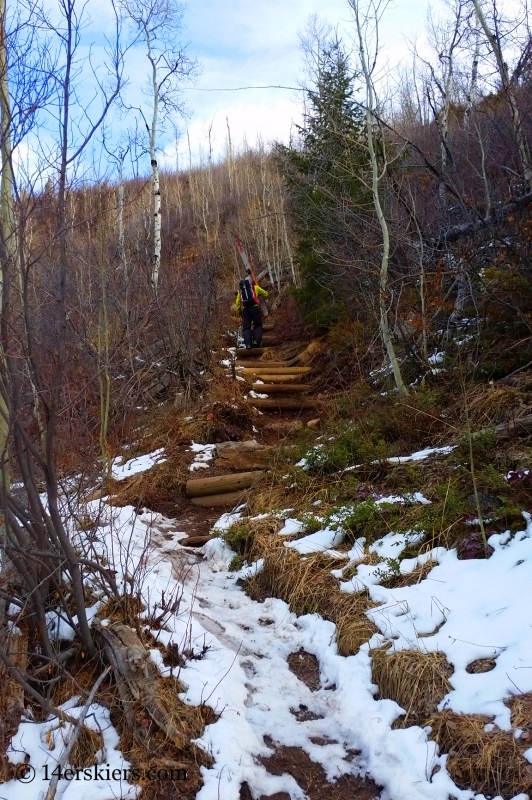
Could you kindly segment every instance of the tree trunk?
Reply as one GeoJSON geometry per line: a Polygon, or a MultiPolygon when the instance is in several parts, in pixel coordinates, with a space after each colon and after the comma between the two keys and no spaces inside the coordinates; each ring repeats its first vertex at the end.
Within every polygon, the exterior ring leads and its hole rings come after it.
{"type": "Polygon", "coordinates": [[[371,73],[366,54],[364,37],[357,0],[350,0],[350,4],[354,12],[358,37],[360,59],[366,86],[366,130],[372,181],[371,187],[374,206],[377,218],[381,229],[382,239],[382,247],[381,264],[379,276],[379,292],[380,332],[394,376],[397,389],[400,395],[404,396],[408,395],[408,390],[403,380],[391,335],[388,318],[388,272],[390,245],[388,227],[380,200],[379,183],[386,171],[386,163],[380,176],[374,145],[373,130],[374,93],[371,73]]]}
{"type": "MultiPolygon", "coordinates": [[[[5,26],[6,10],[6,0],[0,0],[0,140],[1,166],[2,170],[0,188],[0,307],[3,318],[2,327],[6,324],[5,305],[7,298],[4,289],[13,268],[16,252],[13,198],[12,145],[11,122],[11,107],[9,93],[7,39],[5,26]]],[[[6,398],[0,393],[0,495],[6,500],[10,487],[9,463],[8,458],[9,414],[6,398]]],[[[14,564],[6,556],[5,547],[8,543],[8,534],[4,511],[0,525],[0,555],[2,576],[7,585],[15,573],[14,564]]],[[[0,637],[4,636],[5,615],[7,611],[7,600],[0,599],[0,637]]],[[[4,359],[4,353],[0,351],[0,359],[4,359]]],[[[5,649],[5,642],[0,641],[0,645],[5,649]]]]}
{"type": "Polygon", "coordinates": [[[157,68],[157,63],[152,51],[150,35],[146,29],[146,39],[148,50],[148,57],[152,66],[152,80],[153,102],[151,126],[149,130],[150,136],[150,154],[152,173],[153,219],[153,259],[151,275],[151,285],[156,294],[158,290],[162,246],[161,235],[161,198],[158,163],[156,156],[156,139],[159,97],[159,90],[157,68]]]}
{"type": "Polygon", "coordinates": [[[514,86],[509,74],[508,67],[503,55],[499,38],[491,31],[485,16],[481,8],[479,0],[473,0],[476,16],[485,34],[495,58],[502,86],[506,94],[511,113],[513,133],[519,153],[521,163],[522,175],[528,187],[532,189],[532,167],[529,148],[517,102],[514,86]]]}

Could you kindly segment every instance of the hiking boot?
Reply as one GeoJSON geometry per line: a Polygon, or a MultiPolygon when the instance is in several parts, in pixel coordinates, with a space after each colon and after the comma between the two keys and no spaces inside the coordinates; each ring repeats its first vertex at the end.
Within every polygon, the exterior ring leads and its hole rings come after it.
{"type": "Polygon", "coordinates": [[[262,342],[260,341],[255,341],[253,345],[253,347],[258,348],[262,347],[262,342]]]}

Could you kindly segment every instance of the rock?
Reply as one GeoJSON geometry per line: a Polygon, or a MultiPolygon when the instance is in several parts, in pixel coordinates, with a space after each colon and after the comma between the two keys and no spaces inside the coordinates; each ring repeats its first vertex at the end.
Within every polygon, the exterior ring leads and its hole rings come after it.
{"type": "Polygon", "coordinates": [[[321,420],[318,418],[314,418],[316,419],[309,420],[307,423],[307,427],[312,428],[314,428],[321,424],[321,420]]]}
{"type": "Polygon", "coordinates": [[[179,541],[180,546],[199,547],[204,545],[214,537],[209,534],[205,535],[201,535],[189,536],[179,541]]]}

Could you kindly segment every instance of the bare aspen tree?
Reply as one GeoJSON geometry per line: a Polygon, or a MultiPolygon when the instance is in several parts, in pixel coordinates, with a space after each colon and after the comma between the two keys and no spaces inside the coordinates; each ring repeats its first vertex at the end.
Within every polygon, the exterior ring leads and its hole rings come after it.
{"type": "MultiPolygon", "coordinates": [[[[18,190],[16,171],[8,171],[11,187],[4,183],[6,204],[17,201],[17,212],[9,223],[15,225],[20,278],[14,274],[12,259],[2,260],[3,275],[0,377],[8,405],[10,443],[23,488],[24,500],[2,486],[1,505],[8,533],[6,537],[6,553],[18,574],[13,602],[26,609],[24,616],[39,654],[52,663],[57,658],[46,619],[52,589],[57,591],[58,601],[88,654],[95,653],[87,617],[83,577],[84,559],[72,543],[63,509],[64,500],[58,463],[59,431],[67,400],[64,393],[69,361],[72,355],[68,305],[73,270],[71,248],[73,225],[72,183],[76,169],[118,95],[122,82],[123,54],[120,47],[120,29],[116,19],[116,37],[104,66],[109,80],[105,87],[96,77],[101,93],[91,109],[81,108],[77,101],[81,33],[84,25],[83,4],[77,0],[62,0],[53,24],[33,5],[29,30],[35,32],[34,18],[40,24],[37,41],[29,41],[27,62],[14,44],[11,59],[17,58],[19,80],[14,87],[9,86],[5,69],[6,104],[22,91],[31,113],[43,106],[48,96],[56,113],[57,137],[50,145],[44,169],[55,177],[48,201],[54,209],[54,225],[39,254],[31,253],[26,240],[25,210],[42,179],[37,151],[35,181],[18,190]],[[44,367],[39,348],[38,322],[32,319],[31,297],[42,278],[37,265],[45,270],[49,251],[52,268],[49,274],[49,324],[54,334],[44,367]],[[26,401],[29,386],[37,386],[41,414],[26,401]],[[46,64],[40,51],[45,49],[45,35],[51,40],[55,64],[46,64]],[[31,431],[36,419],[45,421],[39,439],[31,431]],[[67,606],[62,588],[68,581],[70,600],[67,606]],[[38,53],[39,63],[30,61],[38,53]]],[[[15,140],[10,122],[11,141],[20,142],[29,128],[20,125],[15,140]]],[[[12,164],[11,142],[1,154],[12,164]]],[[[9,670],[9,657],[0,645],[0,657],[9,670]]],[[[51,118],[43,113],[49,134],[51,118]]],[[[38,136],[31,141],[40,148],[38,136]]]]}
{"type": "MultiPolygon", "coordinates": [[[[8,260],[13,261],[16,255],[15,231],[13,201],[13,183],[11,109],[9,90],[7,34],[6,27],[6,0],[0,0],[0,137],[1,166],[0,199],[0,290],[3,294],[4,277],[8,260]]],[[[9,425],[7,407],[4,392],[0,389],[0,482],[4,492],[9,492],[8,443],[9,425]]],[[[0,537],[4,542],[6,533],[4,521],[2,522],[0,537]]],[[[0,294],[0,309],[2,305],[2,295],[0,294]]]]}
{"type": "MultiPolygon", "coordinates": [[[[446,173],[451,157],[449,142],[449,117],[453,93],[456,53],[460,46],[463,33],[463,0],[456,0],[452,10],[452,22],[448,25],[436,24],[431,18],[429,32],[433,47],[438,55],[438,59],[441,65],[438,72],[431,64],[428,64],[431,81],[427,82],[426,93],[433,112],[440,136],[441,168],[442,174],[446,173]],[[439,105],[434,97],[435,89],[440,92],[440,100],[439,105]]],[[[439,195],[442,208],[447,206],[447,196],[445,183],[441,181],[439,187],[439,195]]]]}
{"type": "Polygon", "coordinates": [[[472,0],[478,22],[485,35],[492,53],[495,59],[501,84],[509,106],[511,114],[513,135],[518,149],[522,176],[529,190],[532,186],[532,165],[530,151],[520,111],[517,102],[516,91],[516,83],[524,65],[520,62],[516,70],[511,75],[507,61],[507,57],[503,51],[501,34],[498,29],[496,4],[494,2],[493,30],[482,8],[480,0],[472,0]]]}
{"type": "Polygon", "coordinates": [[[197,69],[196,62],[189,57],[186,46],[182,46],[176,41],[181,27],[183,8],[176,0],[120,0],[120,5],[125,15],[131,20],[139,40],[143,41],[149,63],[149,95],[151,108],[148,119],[143,114],[148,136],[148,148],[150,159],[152,178],[153,250],[152,254],[151,281],[153,289],[157,294],[159,283],[162,245],[161,224],[161,196],[157,144],[160,125],[170,113],[184,113],[184,108],[179,95],[179,84],[182,79],[193,76],[197,69]]]}
{"type": "Polygon", "coordinates": [[[387,158],[384,148],[382,169],[379,168],[375,146],[374,135],[376,99],[373,78],[377,57],[378,48],[376,43],[374,52],[370,53],[368,37],[373,35],[377,40],[379,22],[387,6],[386,0],[371,0],[366,10],[362,11],[357,0],[349,0],[354,16],[359,57],[366,90],[365,116],[366,120],[366,133],[371,175],[371,191],[375,211],[382,235],[382,248],[379,278],[379,296],[380,332],[393,373],[397,390],[403,396],[408,395],[408,390],[404,382],[392,339],[388,317],[389,305],[388,273],[390,252],[390,242],[389,231],[380,196],[380,185],[387,171],[387,158]]]}

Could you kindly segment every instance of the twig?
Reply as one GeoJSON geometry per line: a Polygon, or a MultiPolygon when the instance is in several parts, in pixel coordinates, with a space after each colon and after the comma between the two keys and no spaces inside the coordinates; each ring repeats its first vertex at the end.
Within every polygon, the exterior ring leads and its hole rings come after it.
{"type": "Polygon", "coordinates": [[[83,729],[83,724],[89,709],[98,690],[111,669],[109,665],[99,677],[93,687],[82,710],[77,722],[76,726],[62,755],[57,764],[59,769],[55,768],[54,773],[44,800],[54,800],[56,793],[59,780],[62,772],[68,760],[68,758],[83,729]]]}

